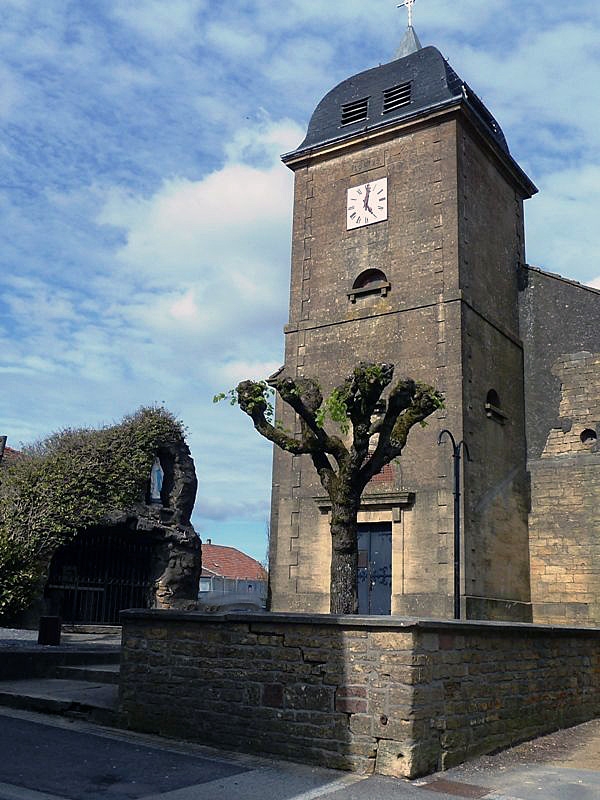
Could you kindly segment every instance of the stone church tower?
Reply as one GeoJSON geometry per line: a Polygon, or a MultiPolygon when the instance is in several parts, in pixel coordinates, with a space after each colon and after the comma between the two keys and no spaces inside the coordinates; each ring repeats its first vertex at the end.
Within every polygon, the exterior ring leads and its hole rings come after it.
{"type": "MultiPolygon", "coordinates": [[[[519,319],[519,298],[525,268],[523,202],[537,190],[512,157],[500,127],[483,103],[434,47],[422,47],[410,26],[396,60],[346,79],[326,95],[313,113],[305,140],[282,160],[295,174],[290,318],[285,330],[285,371],[292,376],[316,376],[327,393],[361,360],[393,362],[397,378],[405,375],[432,385],[446,395],[446,408],[429,419],[427,429],[413,429],[402,457],[375,477],[365,492],[359,516],[359,595],[361,612],[452,617],[453,591],[453,486],[451,449],[436,442],[444,427],[468,444],[471,460],[464,468],[461,616],[468,618],[527,620],[532,618],[528,520],[530,493],[527,468],[524,351],[519,319]]],[[[294,457],[275,449],[273,478],[271,554],[272,610],[328,612],[330,546],[328,502],[308,456],[294,457]]],[[[288,430],[296,425],[293,412],[278,406],[278,417],[288,430]]]]}

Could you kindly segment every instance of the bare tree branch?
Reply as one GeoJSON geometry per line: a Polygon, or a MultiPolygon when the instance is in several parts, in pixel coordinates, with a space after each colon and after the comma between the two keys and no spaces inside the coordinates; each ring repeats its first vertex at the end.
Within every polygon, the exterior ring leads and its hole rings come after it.
{"type": "Polygon", "coordinates": [[[407,378],[398,381],[389,393],[385,415],[372,421],[376,406],[393,377],[394,365],[382,363],[359,363],[346,380],[333,391],[325,404],[318,382],[310,378],[291,378],[278,374],[267,382],[300,418],[301,434],[299,439],[270,423],[268,416],[267,385],[263,382],[244,381],[237,386],[238,405],[252,418],[256,430],[264,437],[292,455],[309,455],[331,502],[332,561],[331,566],[331,611],[337,613],[355,613],[358,607],[357,583],[358,579],[358,539],[357,516],[363,491],[370,479],[402,452],[411,429],[443,405],[443,396],[430,387],[407,378]],[[352,424],[352,444],[349,449],[339,436],[328,434],[323,427],[323,417],[326,410],[337,424],[352,424]],[[369,444],[376,433],[379,438],[373,454],[369,457],[369,444]]]}
{"type": "Polygon", "coordinates": [[[282,449],[294,455],[308,454],[309,450],[304,443],[289,435],[284,431],[274,426],[267,420],[265,415],[268,405],[262,387],[255,381],[245,381],[238,384],[236,391],[240,408],[252,419],[255,429],[264,437],[282,449]]]}
{"type": "MultiPolygon", "coordinates": [[[[317,423],[316,413],[323,403],[323,397],[319,385],[314,379],[308,378],[294,379],[283,376],[268,382],[278,393],[282,399],[298,414],[303,424],[311,433],[324,452],[331,454],[335,458],[339,465],[347,459],[348,451],[342,440],[335,436],[331,436],[317,423]]],[[[303,427],[303,443],[306,439],[306,432],[303,427]]],[[[312,445],[307,452],[314,452],[312,445]]]]}
{"type": "Polygon", "coordinates": [[[417,384],[411,379],[405,379],[398,382],[391,392],[386,413],[378,427],[379,439],[376,449],[361,471],[361,484],[365,486],[387,464],[401,455],[411,429],[414,425],[422,422],[443,404],[443,396],[431,387],[424,384],[417,384]]]}
{"type": "Polygon", "coordinates": [[[380,398],[382,393],[392,380],[395,365],[387,364],[374,364],[362,362],[354,368],[353,372],[340,389],[344,394],[348,416],[352,424],[353,432],[353,442],[350,454],[351,463],[354,469],[358,470],[364,462],[369,452],[371,417],[380,398]]]}

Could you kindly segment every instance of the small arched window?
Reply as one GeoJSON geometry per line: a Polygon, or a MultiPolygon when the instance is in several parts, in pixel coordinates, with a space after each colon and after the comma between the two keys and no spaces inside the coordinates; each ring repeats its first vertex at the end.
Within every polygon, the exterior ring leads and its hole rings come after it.
{"type": "Polygon", "coordinates": [[[590,446],[596,443],[598,437],[596,431],[592,429],[586,429],[581,433],[580,438],[581,442],[585,445],[590,446]]]}
{"type": "Polygon", "coordinates": [[[391,286],[384,272],[375,268],[371,268],[360,273],[353,283],[352,288],[348,293],[348,297],[352,303],[355,303],[357,297],[371,294],[378,294],[385,297],[389,291],[391,286]]]}
{"type": "Polygon", "coordinates": [[[507,420],[507,416],[502,409],[499,394],[495,389],[490,389],[487,394],[486,401],[484,405],[486,416],[490,419],[502,424],[507,420]]]}
{"type": "Polygon", "coordinates": [[[486,403],[495,407],[500,408],[500,399],[498,394],[495,389],[490,389],[487,394],[486,403]]]}

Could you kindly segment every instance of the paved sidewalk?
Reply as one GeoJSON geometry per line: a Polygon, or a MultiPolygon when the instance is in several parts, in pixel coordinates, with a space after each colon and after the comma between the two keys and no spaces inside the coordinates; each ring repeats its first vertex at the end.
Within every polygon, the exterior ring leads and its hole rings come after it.
{"type": "MultiPolygon", "coordinates": [[[[62,630],[60,647],[89,646],[93,647],[102,646],[121,646],[121,636],[120,629],[108,629],[102,633],[85,633],[73,632],[62,630]]],[[[0,648],[38,648],[46,650],[56,649],[54,645],[37,645],[38,634],[36,630],[5,628],[0,627],[0,648]]]]}
{"type": "Polygon", "coordinates": [[[447,781],[486,788],[487,794],[457,794],[449,796],[482,797],[486,800],[598,800],[600,796],[600,718],[572,728],[562,730],[517,746],[492,756],[484,756],[442,773],[415,781],[412,785],[424,785],[437,781],[447,781]]]}
{"type": "Polygon", "coordinates": [[[452,770],[412,781],[375,776],[364,777],[325,769],[232,753],[182,742],[104,728],[91,724],[0,708],[0,738],[3,742],[3,757],[0,761],[0,800],[455,800],[459,798],[480,798],[484,800],[597,800],[600,796],[600,719],[529,743],[496,755],[484,757],[452,770]]]}
{"type": "MultiPolygon", "coordinates": [[[[104,683],[95,683],[86,681],[51,678],[39,678],[14,681],[0,681],[0,705],[46,713],[65,714],[72,710],[83,713],[101,710],[112,712],[116,710],[118,698],[118,686],[104,683]]],[[[109,722],[111,715],[105,714],[103,719],[95,717],[98,721],[109,722]]]]}

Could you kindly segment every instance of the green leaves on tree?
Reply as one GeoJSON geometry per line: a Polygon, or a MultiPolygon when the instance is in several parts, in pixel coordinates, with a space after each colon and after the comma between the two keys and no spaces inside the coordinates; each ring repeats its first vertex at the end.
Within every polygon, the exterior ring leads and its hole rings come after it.
{"type": "Polygon", "coordinates": [[[347,403],[348,399],[348,390],[344,387],[338,387],[332,391],[330,395],[325,399],[315,415],[317,424],[319,427],[323,428],[327,417],[340,426],[341,432],[345,435],[349,432],[350,426],[347,403]]]}
{"type": "MultiPolygon", "coordinates": [[[[245,400],[248,409],[247,413],[251,414],[256,408],[264,406],[264,410],[265,418],[272,423],[274,416],[274,391],[265,380],[260,381],[247,381],[246,384],[252,388],[246,393],[245,400]]],[[[213,403],[218,403],[224,400],[229,400],[230,405],[234,406],[240,404],[239,395],[239,387],[216,394],[213,398],[213,403]]]]}

